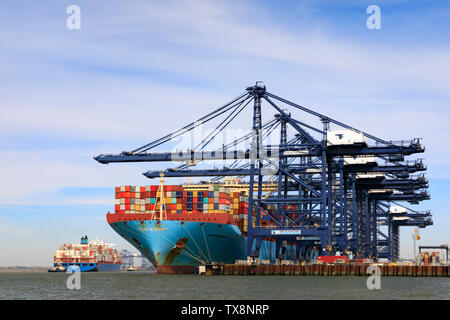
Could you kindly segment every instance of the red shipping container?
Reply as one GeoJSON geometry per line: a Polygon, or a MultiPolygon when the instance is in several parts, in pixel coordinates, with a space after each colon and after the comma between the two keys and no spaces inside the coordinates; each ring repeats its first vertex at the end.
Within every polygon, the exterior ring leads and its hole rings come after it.
{"type": "Polygon", "coordinates": [[[140,191],[141,193],[145,193],[146,191],[145,185],[144,187],[140,187],[140,191]]]}
{"type": "Polygon", "coordinates": [[[219,198],[223,198],[228,199],[230,198],[230,195],[226,193],[220,192],[219,193],[219,198]]]}
{"type": "Polygon", "coordinates": [[[125,186],[125,192],[130,192],[131,190],[131,186],[125,186]]]}
{"type": "Polygon", "coordinates": [[[130,192],[130,198],[135,198],[135,192],[130,192]]]}
{"type": "Polygon", "coordinates": [[[120,187],[115,187],[115,192],[118,193],[120,192],[120,187]]]}
{"type": "Polygon", "coordinates": [[[118,212],[120,209],[120,205],[115,205],[115,212],[118,212]]]}
{"type": "Polygon", "coordinates": [[[130,198],[130,193],[131,192],[127,191],[125,193],[125,198],[130,198]]]}
{"type": "Polygon", "coordinates": [[[335,263],[337,259],[338,260],[342,260],[343,262],[347,262],[347,257],[345,256],[318,256],[317,259],[318,262],[327,263],[335,263]]]}
{"type": "Polygon", "coordinates": [[[125,204],[128,204],[129,206],[130,202],[130,198],[125,198],[125,204]]]}
{"type": "Polygon", "coordinates": [[[130,204],[125,204],[125,210],[130,210],[130,204]]]}

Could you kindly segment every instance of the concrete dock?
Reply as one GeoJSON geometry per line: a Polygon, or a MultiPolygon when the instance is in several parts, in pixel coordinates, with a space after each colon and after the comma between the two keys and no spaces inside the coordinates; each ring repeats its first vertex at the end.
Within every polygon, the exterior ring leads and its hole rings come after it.
{"type": "MultiPolygon", "coordinates": [[[[225,264],[219,265],[205,266],[203,274],[208,275],[283,275],[290,276],[294,275],[303,276],[367,276],[370,274],[367,271],[371,264],[316,264],[294,265],[268,264],[251,265],[241,264],[225,264]]],[[[449,265],[397,265],[387,264],[385,265],[376,265],[379,267],[381,276],[412,277],[449,277],[449,265]]]]}

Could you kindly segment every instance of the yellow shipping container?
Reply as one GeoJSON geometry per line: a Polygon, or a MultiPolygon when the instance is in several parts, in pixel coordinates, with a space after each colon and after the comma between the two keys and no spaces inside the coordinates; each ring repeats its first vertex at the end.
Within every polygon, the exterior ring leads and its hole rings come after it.
{"type": "Polygon", "coordinates": [[[135,209],[136,211],[140,211],[140,205],[135,205],[135,209]]]}
{"type": "Polygon", "coordinates": [[[208,209],[210,210],[214,210],[214,204],[212,203],[213,204],[208,204],[208,209]]]}
{"type": "Polygon", "coordinates": [[[182,210],[182,204],[177,204],[176,207],[177,210],[182,210]]]}

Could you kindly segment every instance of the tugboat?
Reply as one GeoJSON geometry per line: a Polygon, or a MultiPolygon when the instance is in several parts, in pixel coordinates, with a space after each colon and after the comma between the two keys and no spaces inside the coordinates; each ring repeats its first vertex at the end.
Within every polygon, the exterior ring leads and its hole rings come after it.
{"type": "Polygon", "coordinates": [[[52,268],[47,271],[52,272],[77,271],[85,272],[92,271],[119,271],[122,263],[122,255],[118,250],[110,248],[115,245],[113,245],[97,239],[93,241],[89,241],[87,236],[83,236],[79,244],[64,244],[54,253],[54,263],[52,268]]]}
{"type": "Polygon", "coordinates": [[[56,264],[55,266],[49,269],[48,268],[48,272],[64,272],[68,269],[64,267],[63,268],[60,264],[56,264]]]}

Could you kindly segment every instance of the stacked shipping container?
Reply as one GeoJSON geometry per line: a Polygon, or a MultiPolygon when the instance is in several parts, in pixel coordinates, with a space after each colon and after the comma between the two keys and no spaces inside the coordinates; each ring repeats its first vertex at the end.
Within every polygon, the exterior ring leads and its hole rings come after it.
{"type": "MultiPolygon", "coordinates": [[[[197,190],[189,191],[185,190],[182,186],[176,185],[164,185],[161,192],[161,185],[139,186],[124,186],[116,187],[115,192],[115,214],[150,214],[154,212],[159,216],[161,205],[161,195],[162,197],[163,207],[167,214],[180,214],[191,213],[196,214],[200,213],[204,214],[227,213],[234,216],[235,220],[241,231],[246,232],[248,228],[248,197],[244,191],[239,192],[235,192],[219,184],[211,184],[197,190]]],[[[272,221],[263,217],[262,222],[263,226],[271,225],[272,221]]],[[[286,210],[296,210],[296,206],[286,206],[286,210]]],[[[254,227],[257,219],[253,217],[252,223],[254,227]]],[[[268,210],[274,212],[276,208],[272,208],[268,210]]],[[[295,219],[295,215],[291,216],[295,219]]]]}
{"type": "MultiPolygon", "coordinates": [[[[218,184],[211,184],[202,189],[191,191],[186,191],[182,186],[174,185],[167,185],[163,186],[162,196],[163,206],[166,212],[171,214],[180,213],[191,213],[196,214],[201,213],[205,214],[226,213],[235,216],[238,225],[242,231],[247,232],[248,196],[243,192],[232,192],[228,189],[218,184]]],[[[115,214],[140,214],[144,213],[148,214],[154,212],[159,214],[161,206],[161,195],[159,185],[153,185],[149,186],[124,186],[116,187],[115,192],[115,214]]]]}
{"type": "MultiPolygon", "coordinates": [[[[205,186],[205,189],[194,191],[185,191],[182,186],[172,185],[168,185],[163,188],[162,194],[164,207],[167,213],[228,213],[235,215],[246,213],[248,209],[248,197],[242,192],[230,192],[230,190],[219,185],[213,185],[205,186]]],[[[123,214],[136,213],[150,213],[155,210],[159,212],[161,205],[161,196],[158,185],[154,185],[145,187],[127,186],[116,187],[115,200],[115,213],[123,214]]]]}

